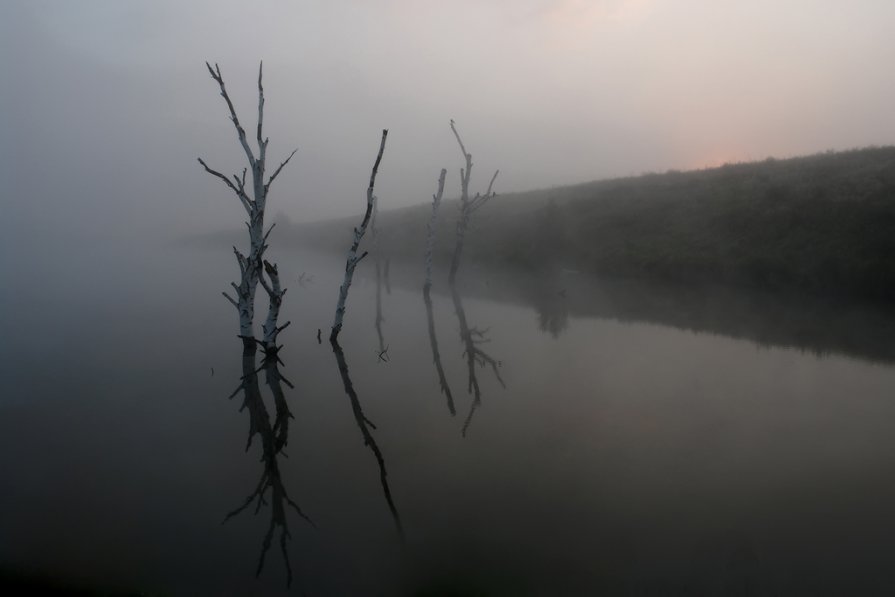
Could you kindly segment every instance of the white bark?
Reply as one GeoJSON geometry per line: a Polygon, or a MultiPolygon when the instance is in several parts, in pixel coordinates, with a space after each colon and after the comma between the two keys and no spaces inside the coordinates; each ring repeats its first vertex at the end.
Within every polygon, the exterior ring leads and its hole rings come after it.
{"type": "Polygon", "coordinates": [[[253,333],[254,301],[255,286],[260,276],[258,269],[258,261],[247,257],[234,247],[233,248],[240,270],[240,284],[231,283],[237,297],[235,301],[227,292],[222,293],[237,309],[239,321],[240,337],[246,341],[246,347],[255,345],[253,333]]]}
{"type": "Polygon", "coordinates": [[[226,298],[236,307],[238,313],[240,334],[247,348],[255,344],[253,324],[255,294],[262,272],[263,254],[267,247],[266,241],[272,227],[264,233],[264,220],[266,203],[270,185],[297,151],[296,149],[283,161],[265,183],[264,179],[269,138],[263,138],[263,113],[265,101],[262,82],[263,64],[259,66],[258,83],[258,120],[256,132],[258,155],[254,154],[227,91],[219,66],[215,64],[214,68],[206,61],[207,68],[211,76],[218,84],[237,132],[238,140],[246,155],[249,167],[243,169],[242,176],[233,175],[232,179],[210,168],[201,158],[197,159],[208,173],[222,180],[237,196],[248,215],[247,227],[249,232],[249,254],[244,255],[234,248],[240,268],[240,284],[231,283],[236,292],[236,299],[225,293],[226,298]],[[251,198],[246,189],[246,176],[248,169],[252,172],[251,198]]]}
{"type": "Polygon", "coordinates": [[[262,275],[258,280],[269,296],[269,303],[268,314],[265,322],[262,326],[262,342],[265,352],[269,355],[273,355],[278,351],[277,338],[279,333],[290,325],[291,321],[287,321],[284,325],[278,327],[279,312],[283,297],[287,289],[281,287],[277,266],[265,260],[264,264],[265,272],[270,280],[269,285],[262,275]]]}
{"type": "Polygon", "coordinates": [[[358,256],[358,248],[370,222],[375,203],[374,190],[375,180],[385,147],[388,130],[383,128],[379,150],[373,167],[367,191],[367,204],[365,214],[360,227],[354,228],[352,241],[346,262],[345,276],[340,287],[335,315],[330,337],[331,341],[336,340],[342,328],[348,293],[356,266],[367,255],[367,251],[358,256]]]}
{"type": "Polygon", "coordinates": [[[432,282],[432,256],[434,248],[436,236],[438,212],[443,193],[447,169],[442,169],[439,176],[437,193],[433,195],[433,199],[432,212],[427,227],[427,237],[425,259],[425,269],[426,273],[424,289],[428,290],[431,286],[432,282]]]}
{"type": "Polygon", "coordinates": [[[455,281],[461,258],[466,234],[468,229],[471,214],[496,195],[492,190],[494,182],[499,174],[499,169],[495,172],[484,195],[476,194],[474,198],[469,198],[469,184],[473,166],[472,155],[467,152],[453,120],[450,121],[451,129],[458,142],[465,161],[465,168],[461,168],[461,182],[460,213],[457,224],[457,237],[449,274],[449,282],[453,285],[455,281]]]}

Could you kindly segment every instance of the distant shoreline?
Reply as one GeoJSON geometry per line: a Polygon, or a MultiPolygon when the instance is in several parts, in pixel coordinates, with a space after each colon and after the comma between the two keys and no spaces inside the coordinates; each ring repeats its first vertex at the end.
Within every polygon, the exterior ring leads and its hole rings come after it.
{"type": "MultiPolygon", "coordinates": [[[[542,272],[557,268],[610,276],[688,283],[703,283],[808,293],[817,296],[850,297],[880,301],[895,299],[895,146],[818,154],[804,157],[725,165],[717,168],[630,177],[499,196],[477,212],[465,247],[464,264],[542,272]]],[[[379,212],[378,250],[381,255],[408,261],[422,258],[430,204],[379,212]]],[[[310,224],[278,223],[276,245],[301,246],[327,251],[342,251],[356,218],[344,218],[310,224]]],[[[441,208],[435,260],[445,264],[453,247],[457,202],[445,201],[441,208]]],[[[219,240],[236,238],[236,232],[216,235],[219,240]]]]}

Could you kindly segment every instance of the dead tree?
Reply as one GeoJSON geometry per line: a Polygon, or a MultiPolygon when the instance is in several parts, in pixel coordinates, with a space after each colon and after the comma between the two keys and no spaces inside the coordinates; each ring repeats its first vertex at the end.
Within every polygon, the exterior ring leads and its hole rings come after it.
{"type": "Polygon", "coordinates": [[[450,125],[459,145],[465,161],[465,168],[461,168],[461,183],[460,214],[458,218],[456,229],[456,243],[451,263],[449,275],[449,281],[453,286],[460,263],[466,234],[468,230],[471,215],[497,194],[492,192],[493,185],[499,173],[499,169],[495,172],[484,195],[478,193],[470,199],[469,192],[469,184],[473,166],[472,155],[467,152],[452,119],[450,125]]]}
{"type": "Polygon", "coordinates": [[[359,256],[357,255],[359,246],[370,222],[376,199],[374,195],[374,187],[379,165],[384,151],[388,130],[383,129],[379,150],[373,166],[367,192],[367,202],[365,214],[360,227],[355,227],[353,231],[353,240],[349,250],[346,262],[345,275],[343,282],[340,288],[335,315],[330,337],[331,341],[336,340],[342,328],[348,293],[357,264],[367,255],[366,251],[359,256]]]}
{"type": "Polygon", "coordinates": [[[442,168],[439,178],[437,192],[433,196],[432,212],[427,227],[427,236],[425,258],[425,265],[426,275],[424,285],[424,289],[427,293],[431,287],[432,281],[432,256],[434,249],[436,236],[438,213],[443,194],[445,181],[447,170],[442,168]]]}
{"type": "Polygon", "coordinates": [[[245,350],[254,352],[256,343],[253,329],[255,292],[262,273],[262,262],[268,236],[273,227],[264,232],[264,216],[270,186],[293,156],[297,149],[288,156],[265,181],[267,150],[269,139],[263,136],[264,93],[262,84],[263,64],[259,66],[258,83],[258,119],[256,131],[257,155],[253,151],[248,141],[246,133],[239,120],[227,91],[219,66],[215,64],[214,68],[206,61],[208,72],[217,84],[229,110],[230,118],[236,129],[239,142],[245,153],[249,168],[243,168],[241,175],[233,174],[231,178],[209,167],[201,157],[197,159],[207,172],[223,181],[236,195],[248,216],[247,224],[250,244],[247,256],[233,247],[240,271],[240,284],[231,283],[235,291],[236,298],[224,291],[224,296],[236,307],[239,318],[239,335],[243,340],[245,350]],[[246,173],[251,170],[251,186],[247,188],[246,173]]]}
{"type": "Polygon", "coordinates": [[[473,395],[473,401],[468,415],[463,424],[462,433],[464,438],[474,415],[481,403],[481,391],[478,379],[476,375],[476,364],[481,367],[490,366],[497,380],[504,389],[506,386],[499,372],[500,363],[483,350],[479,345],[491,342],[486,336],[487,330],[481,330],[474,327],[470,328],[468,324],[460,295],[456,287],[451,286],[452,296],[459,324],[461,342],[464,348],[463,355],[466,359],[468,372],[468,393],[473,395]]]}

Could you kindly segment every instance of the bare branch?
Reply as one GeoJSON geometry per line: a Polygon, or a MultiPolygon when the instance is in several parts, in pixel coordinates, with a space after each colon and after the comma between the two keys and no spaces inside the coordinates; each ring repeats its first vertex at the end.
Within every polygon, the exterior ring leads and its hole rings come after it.
{"type": "Polygon", "coordinates": [[[207,172],[219,178],[225,182],[225,184],[238,194],[239,194],[239,190],[226,176],[219,172],[210,168],[201,157],[197,158],[198,162],[202,165],[207,172]]]}
{"type": "Polygon", "coordinates": [[[269,188],[272,183],[286,164],[288,163],[297,151],[297,148],[291,152],[291,153],[278,167],[271,176],[268,181],[264,186],[264,191],[266,195],[269,188]]]}
{"type": "Polygon", "coordinates": [[[267,283],[265,280],[264,276],[259,276],[259,282],[262,286],[269,296],[274,296],[274,292],[272,288],[267,283]]]}
{"type": "Polygon", "coordinates": [[[491,196],[481,196],[472,201],[471,201],[467,210],[469,214],[473,213],[483,206],[486,203],[490,200],[491,196]]]}
{"type": "Polygon", "coordinates": [[[460,214],[457,223],[457,237],[449,274],[449,282],[453,285],[459,267],[465,235],[468,228],[471,214],[496,195],[492,191],[494,183],[500,171],[496,171],[491,180],[487,191],[484,195],[476,194],[474,198],[470,199],[469,186],[473,164],[471,154],[467,152],[453,120],[450,121],[451,128],[465,158],[465,169],[461,168],[460,214]]]}
{"type": "Polygon", "coordinates": [[[470,204],[469,211],[470,213],[476,211],[491,199],[497,194],[492,192],[493,184],[499,173],[498,169],[493,176],[489,184],[488,189],[485,195],[477,195],[470,204]]]}
{"type": "Polygon", "coordinates": [[[264,103],[265,103],[262,83],[263,67],[263,60],[259,63],[258,85],[259,101],[257,131],[257,139],[260,159],[263,163],[265,154],[266,144],[262,139],[262,128],[264,103]]]}
{"type": "Polygon", "coordinates": [[[230,112],[231,119],[237,130],[239,140],[247,156],[249,163],[254,168],[256,160],[247,141],[246,134],[240,123],[231,100],[226,89],[218,63],[216,63],[213,70],[211,66],[206,60],[206,65],[211,76],[218,84],[220,88],[222,97],[224,97],[230,112]]]}
{"type": "Polygon", "coordinates": [[[276,225],[276,222],[273,222],[267,232],[263,237],[262,242],[266,242],[268,237],[276,225]]]}
{"type": "Polygon", "coordinates": [[[234,173],[233,178],[240,190],[244,192],[245,183],[245,179],[247,171],[244,167],[241,179],[234,173]]]}
{"type": "Polygon", "coordinates": [[[245,256],[234,246],[233,251],[237,259],[240,268],[241,274],[244,274],[247,267],[247,260],[245,256]]]}
{"type": "MultiPolygon", "coordinates": [[[[196,158],[208,173],[221,179],[230,189],[234,191],[248,213],[251,214],[251,201],[244,191],[244,183],[245,171],[244,171],[242,184],[237,178],[238,187],[231,182],[230,179],[221,173],[210,168],[202,158],[196,158]]],[[[234,179],[236,179],[236,175],[234,175],[234,179]]]]}
{"type": "Polygon", "coordinates": [[[461,149],[464,159],[469,160],[471,159],[471,155],[467,152],[458,132],[455,126],[454,120],[452,118],[450,121],[450,126],[456,138],[461,149]]]}
{"type": "Polygon", "coordinates": [[[239,307],[238,302],[231,297],[227,292],[223,291],[222,292],[223,296],[238,309],[239,307]]]}
{"type": "Polygon", "coordinates": [[[375,181],[384,150],[388,131],[387,129],[383,129],[379,151],[372,170],[368,191],[368,196],[372,202],[372,200],[375,181]]]}
{"type": "Polygon", "coordinates": [[[499,173],[499,169],[497,170],[496,170],[490,182],[486,193],[485,196],[490,198],[492,195],[492,191],[493,185],[499,173]]]}

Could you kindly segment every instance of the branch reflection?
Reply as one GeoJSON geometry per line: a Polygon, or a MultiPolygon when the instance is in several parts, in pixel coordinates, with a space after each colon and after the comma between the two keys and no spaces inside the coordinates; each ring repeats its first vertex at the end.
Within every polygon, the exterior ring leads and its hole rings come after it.
{"type": "Polygon", "coordinates": [[[499,372],[500,362],[493,358],[479,346],[491,341],[487,336],[488,329],[482,330],[468,325],[461,297],[455,285],[451,285],[452,298],[459,323],[461,342],[464,348],[463,355],[466,359],[468,374],[468,383],[467,392],[473,395],[473,402],[462,429],[462,435],[465,437],[474,415],[481,403],[481,391],[476,372],[476,363],[481,367],[490,366],[496,378],[503,388],[507,388],[499,372]]]}
{"type": "Polygon", "coordinates": [[[262,541],[261,551],[256,569],[256,577],[260,576],[264,566],[266,556],[279,528],[279,543],[287,571],[287,586],[291,585],[293,575],[286,546],[291,538],[286,514],[287,504],[304,520],[315,527],[313,522],[289,496],[283,483],[278,459],[285,454],[284,449],[288,442],[289,419],[294,418],[289,408],[283,389],[283,383],[290,388],[295,388],[279,371],[280,360],[275,356],[265,358],[260,368],[255,369],[255,354],[243,353],[241,382],[230,398],[242,392],[244,400],[239,412],[247,411],[249,415],[249,428],[246,452],[250,449],[255,435],[260,438],[263,468],[258,484],[239,507],[228,513],[224,520],[225,523],[254,504],[254,513],[258,514],[263,506],[270,505],[271,513],[268,529],[262,541]],[[265,373],[265,381],[274,397],[275,417],[272,425],[259,385],[258,373],[263,369],[265,373]]]}

